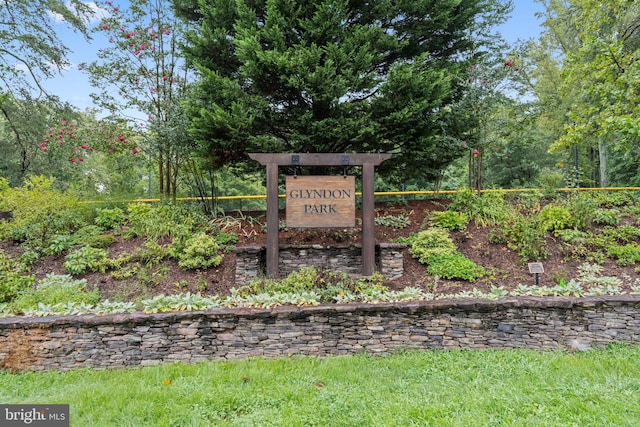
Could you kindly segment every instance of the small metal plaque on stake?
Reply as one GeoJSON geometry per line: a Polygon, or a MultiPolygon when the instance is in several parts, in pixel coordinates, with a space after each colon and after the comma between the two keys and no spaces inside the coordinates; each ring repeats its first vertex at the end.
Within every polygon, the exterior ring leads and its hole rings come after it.
{"type": "Polygon", "coordinates": [[[529,271],[531,274],[535,274],[535,278],[536,286],[540,285],[539,284],[539,274],[544,272],[543,264],[540,262],[535,262],[531,263],[528,263],[528,267],[529,271]]]}

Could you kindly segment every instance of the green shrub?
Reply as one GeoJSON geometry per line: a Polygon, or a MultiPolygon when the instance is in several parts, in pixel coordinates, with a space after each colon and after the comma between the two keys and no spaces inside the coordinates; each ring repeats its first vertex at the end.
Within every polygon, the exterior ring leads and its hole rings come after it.
{"type": "Polygon", "coordinates": [[[622,266],[632,265],[639,261],[640,261],[640,246],[633,244],[628,244],[623,246],[615,245],[610,245],[606,247],[606,253],[609,258],[615,259],[618,264],[622,266]]]}
{"type": "Polygon", "coordinates": [[[24,273],[24,268],[21,264],[14,261],[2,250],[0,248],[0,303],[5,303],[10,302],[22,292],[35,284],[35,277],[24,273]]]}
{"type": "Polygon", "coordinates": [[[624,225],[617,227],[603,227],[602,233],[605,237],[609,237],[617,241],[622,243],[626,243],[631,242],[640,238],[640,228],[630,225],[624,225]]]}
{"type": "Polygon", "coordinates": [[[565,205],[571,213],[573,220],[571,226],[580,230],[584,230],[591,226],[592,222],[593,214],[597,207],[597,205],[590,194],[586,193],[577,193],[571,195],[567,200],[565,205]]]}
{"type": "Polygon", "coordinates": [[[497,191],[487,192],[480,195],[466,188],[455,193],[447,209],[465,213],[479,226],[491,226],[508,222],[514,214],[513,210],[509,204],[505,202],[504,196],[504,192],[497,191]]]}
{"type": "Polygon", "coordinates": [[[109,208],[99,209],[101,208],[96,209],[96,217],[94,221],[96,225],[105,229],[114,229],[118,228],[123,225],[126,217],[124,212],[120,207],[115,207],[110,209],[109,208]]]}
{"type": "Polygon", "coordinates": [[[191,209],[187,206],[178,205],[170,203],[151,206],[145,203],[132,203],[127,206],[127,216],[128,220],[126,229],[126,234],[133,237],[144,237],[150,240],[158,240],[169,236],[174,237],[187,235],[197,230],[205,230],[209,228],[207,220],[201,213],[191,209]]]}
{"type": "Polygon", "coordinates": [[[110,234],[100,234],[102,235],[95,236],[88,240],[87,245],[94,248],[107,248],[117,242],[116,237],[110,234]]]}
{"type": "Polygon", "coordinates": [[[621,214],[617,209],[596,209],[593,215],[593,222],[599,225],[609,225],[611,226],[616,225],[620,222],[620,218],[621,214]]]}
{"type": "Polygon", "coordinates": [[[460,253],[457,252],[452,254],[433,256],[428,259],[428,263],[427,270],[429,274],[447,279],[458,279],[473,282],[477,279],[484,276],[486,273],[483,267],[478,265],[460,253]]]}
{"type": "Polygon", "coordinates": [[[311,290],[319,286],[322,275],[315,267],[306,267],[290,273],[285,277],[281,279],[258,280],[251,282],[248,288],[243,291],[253,294],[265,293],[269,294],[282,293],[292,293],[311,290]]]}
{"type": "Polygon", "coordinates": [[[427,217],[427,221],[430,225],[441,228],[451,230],[464,230],[469,222],[469,218],[467,213],[450,210],[445,211],[432,211],[427,217]]]}
{"type": "Polygon", "coordinates": [[[210,267],[219,265],[222,261],[222,257],[219,253],[220,247],[215,238],[204,233],[198,233],[185,242],[184,250],[177,255],[178,263],[184,270],[195,269],[205,269],[210,267]]]}
{"type": "Polygon", "coordinates": [[[533,221],[528,217],[522,215],[518,215],[513,223],[505,226],[505,234],[508,240],[508,247],[512,250],[516,251],[521,257],[521,262],[525,263],[528,261],[538,261],[547,257],[546,242],[546,231],[540,227],[537,221],[533,221]]]}
{"type": "Polygon", "coordinates": [[[73,236],[73,243],[77,245],[83,246],[87,246],[95,237],[101,235],[104,231],[104,229],[96,225],[87,225],[80,228],[73,236]]]}
{"type": "Polygon", "coordinates": [[[421,263],[426,264],[429,258],[434,256],[447,255],[453,254],[457,249],[447,230],[439,228],[431,228],[418,233],[409,250],[410,254],[421,263]]]}
{"type": "Polygon", "coordinates": [[[45,255],[59,255],[67,250],[72,247],[74,240],[71,236],[67,235],[60,236],[56,236],[48,242],[48,246],[44,250],[45,255]]]}
{"type": "Polygon", "coordinates": [[[156,264],[160,263],[163,259],[171,255],[172,251],[168,248],[164,247],[156,242],[150,240],[145,242],[141,248],[137,248],[132,255],[131,259],[142,262],[148,264],[156,264]]]}
{"type": "Polygon", "coordinates": [[[2,223],[0,227],[0,238],[12,240],[18,242],[25,242],[28,246],[44,248],[50,239],[58,235],[70,235],[89,221],[90,213],[88,206],[80,204],[78,198],[63,193],[52,188],[54,180],[41,177],[29,177],[21,188],[5,190],[0,204],[0,209],[12,210],[13,217],[11,221],[2,223]]]}
{"type": "Polygon", "coordinates": [[[411,223],[408,217],[403,215],[399,216],[388,215],[386,216],[375,217],[374,220],[375,225],[385,226],[387,227],[399,229],[405,228],[411,223]]]}
{"type": "Polygon", "coordinates": [[[65,257],[64,269],[71,274],[83,274],[89,271],[104,271],[105,267],[105,263],[108,259],[108,253],[103,249],[88,247],[83,247],[71,252],[65,257]]]}
{"type": "Polygon", "coordinates": [[[538,215],[538,219],[540,222],[541,229],[545,231],[554,231],[554,232],[568,228],[572,225],[573,221],[571,213],[567,207],[551,204],[542,208],[538,215]]]}
{"type": "Polygon", "coordinates": [[[38,307],[38,304],[51,305],[61,303],[75,303],[96,304],[100,298],[99,291],[96,289],[88,290],[86,279],[74,280],[70,275],[61,275],[49,274],[37,284],[36,288],[30,288],[21,293],[14,301],[11,305],[14,312],[21,313],[29,309],[34,309],[38,307]]]}

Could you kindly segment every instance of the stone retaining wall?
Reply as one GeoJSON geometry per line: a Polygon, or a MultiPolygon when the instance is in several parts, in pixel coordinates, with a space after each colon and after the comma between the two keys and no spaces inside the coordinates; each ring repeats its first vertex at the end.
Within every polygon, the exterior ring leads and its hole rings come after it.
{"type": "MultiPolygon", "coordinates": [[[[282,278],[290,273],[306,267],[313,267],[330,270],[336,272],[342,272],[352,275],[360,275],[362,270],[362,245],[338,246],[304,245],[281,245],[279,249],[279,273],[282,278]]],[[[233,249],[236,255],[236,268],[235,281],[237,285],[244,285],[265,275],[266,257],[266,248],[262,246],[247,246],[233,249]]],[[[403,251],[407,245],[388,243],[376,244],[376,270],[389,279],[400,277],[403,273],[403,251]]]]}
{"type": "Polygon", "coordinates": [[[617,341],[638,344],[640,340],[640,296],[612,296],[581,298],[518,298],[495,301],[477,300],[446,300],[375,304],[347,304],[310,307],[279,307],[271,309],[214,309],[202,312],[186,312],[95,316],[91,315],[32,318],[0,318],[0,367],[13,370],[66,370],[85,367],[106,368],[152,365],[176,361],[193,362],[216,359],[244,358],[249,356],[274,357],[295,354],[318,356],[360,353],[385,354],[398,349],[507,348],[519,347],[542,350],[553,349],[582,349],[617,341]]]}

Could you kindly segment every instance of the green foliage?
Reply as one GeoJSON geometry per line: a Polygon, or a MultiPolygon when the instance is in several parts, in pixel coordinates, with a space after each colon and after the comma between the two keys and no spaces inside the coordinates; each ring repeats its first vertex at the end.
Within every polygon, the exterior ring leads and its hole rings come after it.
{"type": "Polygon", "coordinates": [[[34,309],[40,304],[76,303],[95,304],[99,301],[99,291],[96,289],[88,289],[86,279],[74,280],[70,275],[61,275],[49,274],[37,284],[36,288],[30,288],[22,292],[14,301],[11,305],[14,312],[19,313],[24,312],[29,309],[34,309]]]}
{"type": "Polygon", "coordinates": [[[21,264],[14,261],[4,250],[0,249],[0,303],[9,303],[21,293],[35,284],[35,276],[26,274],[25,269],[21,264]]]}
{"type": "Polygon", "coordinates": [[[496,2],[473,1],[424,4],[420,6],[405,2],[390,2],[378,8],[364,3],[319,1],[312,3],[279,2],[250,4],[213,1],[201,6],[194,0],[182,0],[178,9],[186,18],[198,23],[198,31],[193,33],[186,51],[188,57],[202,73],[202,79],[186,104],[192,135],[206,150],[218,165],[245,160],[247,152],[383,152],[397,153],[386,163],[390,166],[403,164],[403,175],[436,177],[443,166],[464,153],[460,139],[469,135],[477,119],[461,103],[471,63],[481,59],[469,52],[492,43],[485,31],[505,16],[506,8],[496,2]]]}
{"type": "Polygon", "coordinates": [[[449,231],[441,228],[432,228],[419,232],[413,241],[409,250],[410,254],[421,263],[426,264],[430,258],[435,256],[450,255],[456,252],[457,248],[453,241],[449,235],[449,231]]]}
{"type": "Polygon", "coordinates": [[[89,209],[81,204],[77,198],[53,189],[54,180],[41,177],[30,177],[22,187],[5,191],[0,202],[0,209],[6,209],[13,212],[13,221],[0,223],[0,238],[9,238],[17,242],[25,242],[31,247],[46,247],[49,240],[56,236],[71,234],[89,221],[89,209]]]}
{"type": "Polygon", "coordinates": [[[628,265],[632,265],[639,261],[640,261],[640,246],[636,244],[618,245],[611,244],[606,247],[606,253],[608,257],[615,259],[618,264],[624,266],[628,265]]]}
{"type": "Polygon", "coordinates": [[[602,231],[602,235],[606,238],[611,238],[619,242],[623,243],[627,243],[636,240],[640,239],[640,228],[630,225],[623,225],[616,227],[604,227],[602,231]]]}
{"type": "Polygon", "coordinates": [[[621,212],[616,209],[596,209],[593,215],[593,223],[600,225],[611,225],[609,226],[617,225],[620,221],[621,212]]]}
{"type": "Polygon", "coordinates": [[[391,215],[387,216],[374,217],[374,224],[399,229],[407,227],[410,223],[409,218],[403,215],[401,216],[394,216],[391,215]]]}
{"type": "Polygon", "coordinates": [[[312,290],[322,283],[327,281],[315,267],[306,267],[288,274],[285,278],[278,280],[271,279],[269,280],[257,280],[252,282],[247,290],[252,294],[265,293],[279,293],[296,292],[308,290],[312,290]]]}
{"type": "Polygon", "coordinates": [[[199,233],[186,240],[183,251],[177,254],[178,263],[184,270],[193,269],[205,269],[212,266],[216,266],[220,264],[223,257],[219,254],[220,246],[214,237],[203,233],[199,233]]]}
{"type": "Polygon", "coordinates": [[[169,236],[176,238],[183,237],[196,230],[206,230],[208,227],[207,219],[198,211],[188,206],[171,203],[165,203],[152,206],[146,203],[132,203],[127,206],[127,235],[144,237],[150,240],[158,240],[169,236]]]}
{"type": "Polygon", "coordinates": [[[59,255],[71,248],[73,246],[74,240],[71,236],[67,235],[60,236],[56,236],[48,242],[48,246],[44,250],[45,255],[59,255]]]}
{"type": "Polygon", "coordinates": [[[153,313],[175,311],[186,311],[203,310],[221,305],[218,297],[204,297],[198,293],[193,294],[189,292],[184,294],[168,295],[170,296],[160,295],[156,296],[150,299],[146,299],[141,302],[144,312],[149,313],[153,313]]]}
{"type": "Polygon", "coordinates": [[[587,193],[576,193],[570,195],[566,202],[566,206],[571,213],[573,220],[572,226],[578,229],[583,230],[587,229],[593,222],[593,212],[597,209],[597,204],[591,195],[587,193]]]}
{"type": "Polygon", "coordinates": [[[513,210],[509,204],[505,203],[504,193],[499,191],[485,192],[481,196],[467,188],[456,192],[452,198],[452,200],[448,207],[449,210],[453,210],[467,214],[478,226],[493,226],[506,223],[514,216],[513,210]]]}
{"type": "Polygon", "coordinates": [[[567,207],[553,204],[545,205],[538,214],[538,219],[540,222],[541,229],[545,231],[552,231],[556,232],[567,228],[573,224],[572,214],[567,207]]]}
{"type": "Polygon", "coordinates": [[[249,285],[240,288],[235,291],[236,303],[251,303],[251,296],[265,295],[257,300],[261,306],[282,304],[291,299],[290,295],[298,295],[307,303],[311,302],[313,298],[319,302],[328,303],[353,301],[357,300],[368,301],[380,301],[392,298],[387,287],[383,285],[384,277],[379,273],[375,273],[369,277],[357,279],[353,279],[344,273],[334,273],[330,271],[321,271],[313,267],[307,267],[290,273],[282,279],[256,280],[249,285]]]}
{"type": "Polygon", "coordinates": [[[79,245],[84,246],[88,245],[94,238],[102,234],[104,230],[96,225],[87,225],[80,228],[73,236],[73,243],[79,245]]]}
{"type": "Polygon", "coordinates": [[[91,247],[83,247],[67,254],[65,258],[64,269],[72,275],[83,274],[89,271],[104,271],[106,262],[108,258],[108,253],[103,249],[91,247]]]}
{"type": "Polygon", "coordinates": [[[85,23],[93,13],[93,9],[80,0],[72,0],[68,2],[55,1],[37,2],[25,0],[17,0],[11,2],[11,7],[0,8],[0,43],[5,46],[0,55],[0,59],[4,65],[0,70],[0,76],[3,83],[2,93],[9,92],[23,93],[37,88],[43,79],[54,76],[56,71],[60,71],[68,65],[66,56],[70,50],[60,40],[60,25],[86,35],[85,23]],[[20,67],[12,66],[19,63],[20,67]]]}
{"type": "Polygon", "coordinates": [[[464,230],[469,222],[469,218],[467,213],[450,210],[445,211],[434,211],[430,212],[427,218],[427,222],[432,226],[450,230],[464,230]]]}
{"type": "Polygon", "coordinates": [[[116,229],[123,225],[125,218],[125,213],[120,207],[115,207],[110,209],[109,208],[99,209],[101,208],[96,209],[96,216],[94,220],[96,225],[104,229],[116,229]]]}
{"type": "Polygon", "coordinates": [[[116,237],[110,234],[100,234],[102,235],[95,236],[87,241],[87,245],[94,248],[107,248],[113,244],[117,242],[116,237]]]}
{"type": "Polygon", "coordinates": [[[525,263],[528,261],[538,261],[547,258],[546,241],[546,231],[542,229],[537,221],[532,221],[531,218],[521,215],[517,215],[513,223],[503,226],[503,232],[507,239],[508,247],[518,253],[521,257],[521,262],[525,263]]]}
{"type": "Polygon", "coordinates": [[[447,279],[458,279],[473,282],[477,279],[484,276],[486,273],[483,267],[478,265],[460,253],[456,252],[451,254],[432,256],[428,258],[428,265],[427,270],[429,274],[447,279]]]}

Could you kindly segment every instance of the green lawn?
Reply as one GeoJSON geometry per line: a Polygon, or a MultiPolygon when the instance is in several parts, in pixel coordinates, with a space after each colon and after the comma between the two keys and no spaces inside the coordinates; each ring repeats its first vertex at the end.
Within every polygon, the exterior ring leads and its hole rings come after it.
{"type": "Polygon", "coordinates": [[[606,349],[577,353],[524,351],[444,351],[406,352],[384,357],[366,355],[320,359],[299,357],[271,360],[253,359],[241,361],[177,364],[117,371],[81,371],[18,374],[0,373],[0,403],[70,403],[72,426],[305,426],[639,426],[640,419],[640,348],[614,345],[606,349]]]}

